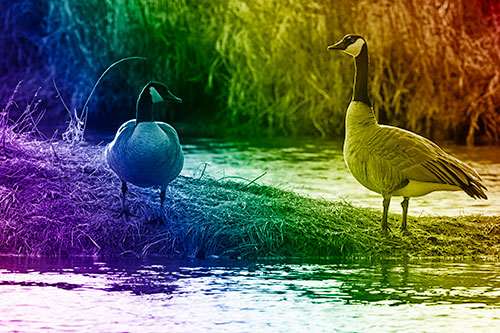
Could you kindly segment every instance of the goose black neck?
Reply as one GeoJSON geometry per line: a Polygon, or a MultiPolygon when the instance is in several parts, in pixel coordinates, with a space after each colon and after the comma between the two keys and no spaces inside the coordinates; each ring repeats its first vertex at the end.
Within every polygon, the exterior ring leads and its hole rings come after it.
{"type": "Polygon", "coordinates": [[[368,53],[366,44],[364,44],[359,55],[355,59],[355,79],[353,91],[353,100],[362,102],[370,106],[372,105],[368,96],[368,53]]]}
{"type": "Polygon", "coordinates": [[[149,122],[153,121],[153,107],[152,98],[148,91],[144,92],[144,89],[143,91],[139,97],[136,107],[136,125],[141,122],[149,122]]]}

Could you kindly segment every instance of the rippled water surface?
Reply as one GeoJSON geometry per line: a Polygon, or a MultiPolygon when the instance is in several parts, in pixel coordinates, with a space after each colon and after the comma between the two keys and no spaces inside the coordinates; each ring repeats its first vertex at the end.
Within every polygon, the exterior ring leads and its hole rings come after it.
{"type": "Polygon", "coordinates": [[[53,259],[0,257],[0,331],[24,331],[37,332],[43,330],[109,332],[199,332],[206,331],[243,332],[279,332],[302,331],[320,332],[395,331],[497,332],[500,327],[500,263],[409,261],[364,261],[282,262],[264,261],[254,262],[217,260],[173,261],[165,259],[99,261],[91,258],[53,259]]]}
{"type": "MultiPolygon", "coordinates": [[[[193,139],[182,142],[186,158],[183,174],[190,176],[198,176],[204,173],[218,179],[227,178],[238,181],[252,180],[262,175],[257,181],[261,184],[271,185],[316,197],[321,197],[331,200],[346,199],[356,205],[382,209],[382,200],[381,196],[364,188],[350,174],[343,160],[342,145],[341,141],[327,141],[306,139],[290,141],[271,140],[259,143],[251,142],[235,142],[207,139],[193,139]]],[[[475,214],[500,215],[500,147],[477,147],[469,149],[461,146],[443,146],[444,150],[474,167],[483,178],[489,200],[474,200],[461,191],[457,192],[435,192],[428,195],[410,200],[410,214],[417,216],[429,214],[453,216],[475,214]]],[[[401,213],[400,198],[392,198],[391,212],[401,213]]]]}

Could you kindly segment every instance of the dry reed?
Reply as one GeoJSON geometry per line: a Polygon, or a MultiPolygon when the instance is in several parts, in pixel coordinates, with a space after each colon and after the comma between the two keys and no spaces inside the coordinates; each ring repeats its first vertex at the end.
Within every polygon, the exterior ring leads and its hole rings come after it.
{"type": "MultiPolygon", "coordinates": [[[[18,14],[33,17],[43,11],[43,33],[31,33],[15,20],[5,29],[20,47],[35,51],[26,54],[34,65],[26,71],[38,75],[37,67],[46,68],[35,87],[46,86],[47,69],[60,82],[66,83],[61,92],[72,105],[82,105],[95,78],[111,61],[133,55],[144,56],[151,60],[148,64],[133,64],[103,81],[90,108],[94,118],[92,126],[110,122],[113,128],[133,115],[133,106],[139,89],[148,79],[166,81],[184,101],[177,114],[160,109],[157,118],[215,125],[217,134],[269,135],[308,135],[337,136],[342,134],[344,113],[350,97],[352,82],[352,65],[347,57],[326,51],[326,46],[350,32],[359,33],[367,37],[371,58],[370,91],[375,109],[382,122],[404,127],[432,138],[449,139],[469,144],[500,143],[499,93],[499,7],[482,0],[467,1],[365,0],[356,3],[340,1],[270,0],[168,1],[164,2],[121,0],[91,1],[57,0],[35,9],[25,0],[5,9],[14,17],[18,14]]],[[[9,51],[4,60],[15,63],[17,54],[9,51]]],[[[192,132],[200,134],[200,129],[192,128],[192,132]]]]}
{"type": "Polygon", "coordinates": [[[362,1],[358,6],[362,21],[371,23],[367,25],[358,25],[358,30],[368,37],[372,64],[372,75],[371,92],[376,110],[389,123],[401,126],[425,135],[442,139],[452,138],[456,141],[467,145],[500,143],[500,116],[499,112],[500,98],[500,69],[498,16],[500,9],[481,0],[467,1],[371,1],[362,1]]]}

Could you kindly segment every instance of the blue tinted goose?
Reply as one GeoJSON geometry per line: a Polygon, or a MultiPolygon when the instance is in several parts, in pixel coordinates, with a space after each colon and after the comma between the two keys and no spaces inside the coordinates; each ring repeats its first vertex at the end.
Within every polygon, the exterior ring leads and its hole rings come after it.
{"type": "Polygon", "coordinates": [[[402,219],[401,230],[406,231],[409,198],[422,196],[434,191],[451,191],[462,190],[473,198],[487,199],[485,192],[486,188],[477,172],[471,167],[443,151],[439,146],[426,138],[406,130],[391,126],[379,125],[374,115],[368,95],[368,51],[365,39],[358,35],[346,35],[342,40],[328,47],[329,50],[340,50],[354,58],[355,68],[355,76],[352,100],[348,106],[345,123],[344,159],[351,173],[359,183],[370,190],[383,195],[383,205],[382,228],[385,233],[388,227],[387,220],[390,201],[392,196],[402,196],[402,219]]]}
{"type": "Polygon", "coordinates": [[[181,99],[173,95],[163,83],[152,81],[144,86],[138,98],[136,105],[136,119],[129,120],[120,126],[113,140],[105,149],[105,158],[109,166],[118,176],[122,182],[122,214],[130,214],[126,208],[125,198],[127,190],[127,182],[140,187],[160,187],[161,209],[163,207],[167,185],[182,172],[184,158],[178,136],[174,128],[166,123],[153,120],[153,105],[167,100],[171,100],[180,103],[181,99]]]}

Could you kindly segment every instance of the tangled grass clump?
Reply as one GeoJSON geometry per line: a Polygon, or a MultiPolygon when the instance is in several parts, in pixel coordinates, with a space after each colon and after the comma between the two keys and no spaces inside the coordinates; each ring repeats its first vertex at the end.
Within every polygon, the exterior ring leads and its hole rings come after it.
{"type": "Polygon", "coordinates": [[[127,201],[130,210],[135,215],[127,219],[118,217],[121,209],[121,182],[104,163],[102,146],[93,146],[80,142],[67,142],[54,139],[39,139],[36,130],[38,103],[30,103],[25,109],[22,122],[15,122],[7,117],[14,104],[10,103],[3,108],[0,117],[0,254],[57,255],[163,255],[183,257],[201,257],[215,255],[234,257],[308,257],[402,255],[445,255],[449,256],[498,255],[500,240],[500,217],[418,218],[408,224],[411,235],[401,235],[396,231],[388,237],[383,236],[379,223],[379,213],[368,209],[356,208],[345,202],[332,202],[304,197],[275,188],[259,185],[254,182],[244,183],[216,180],[206,177],[194,178],[179,176],[171,184],[165,200],[165,209],[160,211],[158,193],[154,190],[131,186],[127,201]]]}
{"type": "Polygon", "coordinates": [[[102,158],[102,148],[51,141],[28,140],[24,137],[18,137],[1,148],[0,178],[0,249],[2,253],[12,253],[40,255],[96,254],[113,255],[130,253],[138,255],[157,254],[180,256],[226,255],[231,256],[330,256],[363,251],[363,241],[343,229],[361,228],[359,224],[353,224],[353,220],[362,220],[365,227],[377,229],[376,224],[369,217],[358,216],[359,212],[350,205],[303,198],[280,190],[256,185],[247,186],[237,183],[179,177],[172,183],[165,202],[166,209],[158,215],[159,204],[158,195],[154,190],[133,187],[127,199],[131,210],[138,217],[118,218],[120,210],[120,181],[105,165],[102,158]],[[329,223],[334,217],[339,225],[329,223]]]}

